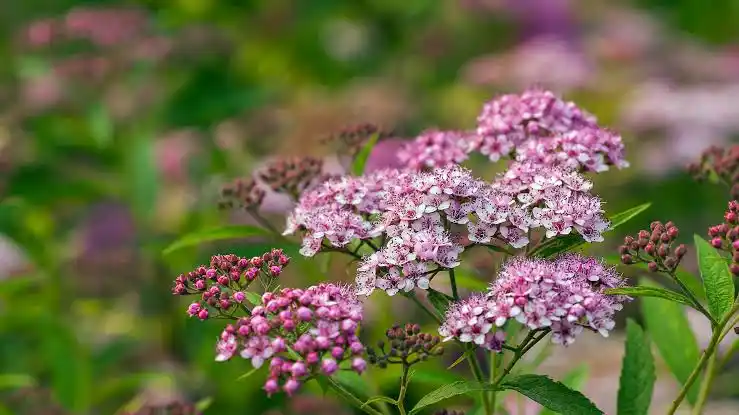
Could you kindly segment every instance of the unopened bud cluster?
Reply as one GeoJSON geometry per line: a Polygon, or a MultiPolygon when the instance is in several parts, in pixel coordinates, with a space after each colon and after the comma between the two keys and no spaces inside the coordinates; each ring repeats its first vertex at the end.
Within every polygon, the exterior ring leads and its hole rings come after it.
{"type": "Polygon", "coordinates": [[[370,123],[362,123],[356,125],[348,126],[334,134],[323,140],[324,144],[338,144],[341,151],[352,157],[356,156],[372,135],[378,134],[380,139],[389,136],[389,133],[381,130],[378,126],[370,123]]]}
{"type": "Polygon", "coordinates": [[[223,187],[221,191],[221,200],[219,203],[219,208],[224,209],[231,209],[236,207],[247,210],[255,210],[259,208],[263,201],[266,193],[257,183],[253,178],[245,178],[243,179],[237,179],[223,187]]]}
{"type": "Polygon", "coordinates": [[[436,415],[464,415],[466,414],[462,411],[450,410],[446,409],[442,409],[442,410],[437,411],[433,414],[436,415]]]}
{"type": "Polygon", "coordinates": [[[384,369],[389,364],[400,364],[411,365],[421,361],[425,361],[431,356],[438,356],[442,354],[444,350],[441,344],[441,337],[421,332],[419,324],[406,324],[404,328],[396,324],[385,333],[388,340],[387,344],[383,341],[377,342],[378,351],[370,347],[367,351],[369,363],[384,369]]]}
{"type": "Polygon", "coordinates": [[[733,274],[739,276],[739,202],[735,201],[728,202],[728,209],[725,213],[724,218],[724,223],[710,227],[708,231],[711,245],[716,248],[727,251],[732,254],[732,262],[729,268],[733,274]]]}
{"type": "Polygon", "coordinates": [[[264,278],[269,282],[281,274],[285,266],[289,264],[290,258],[285,255],[281,249],[274,249],[266,254],[248,259],[231,254],[213,256],[209,266],[202,265],[190,272],[180,275],[175,279],[172,291],[174,295],[200,295],[201,299],[189,305],[187,312],[190,316],[195,316],[204,321],[214,312],[224,315],[230,314],[237,305],[242,303],[247,299],[244,291],[253,281],[260,277],[264,278]]]}
{"type": "Polygon", "coordinates": [[[643,230],[639,231],[636,237],[628,236],[624,239],[624,243],[619,249],[621,256],[621,262],[627,265],[638,263],[647,263],[648,269],[652,272],[672,272],[676,269],[688,250],[684,244],[680,244],[674,247],[674,243],[679,235],[679,230],[671,221],[664,224],[658,221],[655,221],[650,224],[650,230],[643,230]]]}
{"type": "Polygon", "coordinates": [[[731,197],[735,199],[739,199],[739,145],[735,145],[725,149],[720,147],[712,146],[703,152],[699,161],[688,166],[688,170],[696,180],[701,181],[711,178],[713,176],[731,187],[731,197]]]}
{"type": "Polygon", "coordinates": [[[201,411],[197,410],[196,406],[192,404],[180,402],[174,402],[166,405],[145,405],[137,410],[132,412],[126,411],[121,414],[123,415],[202,415],[201,411]]]}
{"type": "Polygon", "coordinates": [[[264,169],[257,173],[259,179],[274,191],[280,193],[284,193],[296,198],[312,185],[315,184],[316,180],[321,176],[323,168],[323,160],[316,158],[307,156],[305,157],[291,157],[282,159],[278,159],[269,163],[264,169]]]}
{"type": "Polygon", "coordinates": [[[237,355],[250,360],[255,369],[268,362],[269,374],[263,387],[268,395],[283,391],[292,396],[303,383],[315,375],[332,376],[342,368],[361,373],[366,369],[366,362],[362,357],[364,348],[357,335],[363,316],[362,306],[352,288],[331,284],[322,284],[304,289],[285,288],[275,293],[268,292],[263,295],[260,303],[253,308],[250,316],[239,319],[236,324],[229,324],[222,333],[217,348],[216,361],[226,361],[237,355]]]}

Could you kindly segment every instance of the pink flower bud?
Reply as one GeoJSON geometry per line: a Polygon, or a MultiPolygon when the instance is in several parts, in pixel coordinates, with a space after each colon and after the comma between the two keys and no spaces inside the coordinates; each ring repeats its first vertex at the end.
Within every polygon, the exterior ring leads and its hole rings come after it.
{"type": "Polygon", "coordinates": [[[285,341],[282,337],[276,337],[272,342],[272,349],[273,347],[275,353],[279,353],[285,350],[286,350],[286,346],[285,341]]]}
{"type": "Polygon", "coordinates": [[[238,267],[242,269],[246,269],[249,265],[249,261],[245,258],[241,258],[238,262],[238,267]]]}
{"type": "Polygon", "coordinates": [[[207,319],[209,314],[207,309],[201,309],[198,314],[198,318],[202,320],[206,320],[207,319]]]}
{"type": "Polygon", "coordinates": [[[300,307],[297,311],[297,316],[300,321],[306,322],[311,320],[312,318],[312,312],[309,308],[305,307],[300,307]]]}
{"type": "Polygon", "coordinates": [[[319,356],[317,352],[311,352],[307,354],[306,358],[306,362],[310,365],[315,365],[319,360],[319,356]]]}
{"type": "Polygon", "coordinates": [[[223,299],[221,299],[219,303],[220,307],[224,310],[228,310],[231,306],[231,304],[229,300],[225,298],[223,299]]]}
{"type": "Polygon", "coordinates": [[[331,356],[338,360],[342,359],[344,355],[344,349],[340,347],[333,347],[331,351],[331,356]]]}
{"type": "Polygon", "coordinates": [[[198,314],[201,309],[201,305],[198,303],[193,303],[189,305],[187,312],[190,316],[194,316],[198,314]]]}
{"type": "Polygon", "coordinates": [[[321,365],[321,369],[324,374],[329,376],[335,373],[338,369],[338,365],[336,361],[333,359],[327,358],[322,360],[321,365]]]}
{"type": "Polygon", "coordinates": [[[218,285],[219,284],[224,286],[228,286],[229,282],[229,278],[227,276],[223,275],[222,275],[217,278],[218,285]]]}
{"type": "Polygon", "coordinates": [[[264,389],[268,396],[270,396],[279,391],[279,385],[276,379],[272,378],[269,378],[264,385],[263,389],[264,389]]]}
{"type": "Polygon", "coordinates": [[[215,269],[211,268],[206,271],[205,276],[209,279],[215,279],[217,275],[217,271],[215,269]]]}
{"type": "Polygon", "coordinates": [[[194,285],[197,290],[204,290],[206,287],[205,281],[203,280],[197,280],[194,285]]]}
{"type": "Polygon", "coordinates": [[[359,374],[363,373],[366,369],[367,365],[365,360],[359,357],[355,357],[352,361],[352,366],[351,364],[352,369],[356,371],[359,374]]]}
{"type": "Polygon", "coordinates": [[[238,330],[239,335],[246,337],[247,336],[250,334],[250,329],[248,325],[243,325],[239,327],[238,330]]]}
{"type": "Polygon", "coordinates": [[[363,353],[364,349],[364,347],[361,343],[357,342],[353,342],[350,346],[351,353],[356,355],[359,354],[363,353]]]}
{"type": "Polygon", "coordinates": [[[300,383],[297,379],[289,378],[283,387],[284,391],[286,392],[288,396],[292,396],[299,388],[300,387],[300,383]]]}
{"type": "Polygon", "coordinates": [[[270,274],[274,277],[275,277],[279,276],[282,270],[282,269],[280,266],[274,265],[270,267],[270,274]]]}
{"type": "Polygon", "coordinates": [[[250,261],[252,266],[258,268],[259,268],[262,266],[263,262],[261,257],[253,257],[250,261]]]}
{"type": "Polygon", "coordinates": [[[722,239],[720,238],[715,238],[711,240],[711,245],[716,248],[720,249],[722,246],[722,239]]]}
{"type": "Polygon", "coordinates": [[[292,376],[296,378],[300,378],[306,375],[307,373],[307,369],[304,363],[302,362],[297,362],[292,365],[291,370],[292,376]]]}
{"type": "Polygon", "coordinates": [[[248,281],[252,281],[256,279],[257,276],[260,269],[252,267],[254,268],[249,268],[245,273],[245,277],[246,277],[248,281]]]}
{"type": "Polygon", "coordinates": [[[242,292],[238,291],[233,293],[232,297],[234,301],[240,304],[246,299],[245,294],[242,292]]]}

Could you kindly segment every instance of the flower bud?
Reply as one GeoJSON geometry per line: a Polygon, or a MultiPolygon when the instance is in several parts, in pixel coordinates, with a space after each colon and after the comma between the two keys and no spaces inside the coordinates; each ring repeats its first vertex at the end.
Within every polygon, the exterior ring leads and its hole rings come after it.
{"type": "Polygon", "coordinates": [[[657,272],[658,270],[658,265],[656,262],[652,261],[648,263],[648,267],[649,271],[653,272],[657,272]]]}
{"type": "Polygon", "coordinates": [[[736,276],[739,276],[739,264],[735,263],[732,263],[729,268],[732,274],[736,276]]]}
{"type": "Polygon", "coordinates": [[[678,259],[678,260],[682,258],[687,253],[687,249],[685,245],[684,244],[680,244],[675,250],[675,255],[678,259]]]}

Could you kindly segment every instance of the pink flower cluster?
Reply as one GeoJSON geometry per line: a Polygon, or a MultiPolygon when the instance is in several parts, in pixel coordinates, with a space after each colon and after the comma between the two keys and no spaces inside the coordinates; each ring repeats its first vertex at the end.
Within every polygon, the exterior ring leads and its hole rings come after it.
{"type": "Polygon", "coordinates": [[[301,195],[297,206],[288,217],[284,235],[290,235],[299,230],[303,232],[303,242],[300,253],[305,256],[313,256],[324,247],[324,238],[334,247],[345,247],[354,239],[370,239],[381,234],[371,221],[371,216],[380,213],[384,208],[384,197],[387,187],[397,180],[402,180],[403,174],[390,170],[381,170],[361,177],[346,176],[328,180],[301,195]]]}
{"type": "Polygon", "coordinates": [[[397,156],[403,165],[407,168],[414,170],[421,170],[432,169],[438,167],[445,167],[449,165],[461,163],[466,160],[471,149],[471,141],[468,134],[454,131],[427,130],[420,134],[416,139],[409,143],[405,144],[397,156]]]}
{"type": "Polygon", "coordinates": [[[147,29],[148,21],[147,17],[143,11],[134,9],[108,8],[79,8],[69,11],[62,19],[46,19],[33,22],[26,28],[25,39],[31,46],[47,46],[56,40],[86,39],[97,46],[106,47],[123,44],[140,38],[140,34],[147,29]]]}
{"type": "Polygon", "coordinates": [[[217,347],[216,361],[228,360],[238,353],[242,358],[249,359],[254,367],[258,368],[269,360],[269,375],[263,387],[269,396],[282,390],[292,396],[306,380],[317,374],[331,376],[339,370],[342,363],[355,372],[362,373],[366,368],[366,361],[361,357],[365,349],[357,335],[359,324],[363,318],[362,304],[358,301],[355,291],[349,287],[330,284],[321,284],[304,289],[285,288],[276,293],[268,292],[263,295],[261,303],[253,308],[250,316],[239,319],[236,324],[227,326],[221,335],[217,347]]]}
{"type": "MultiPolygon", "coordinates": [[[[574,228],[588,242],[603,242],[602,232],[609,228],[609,223],[603,216],[601,200],[589,193],[593,184],[575,171],[557,167],[549,167],[529,162],[512,164],[508,170],[491,185],[496,192],[515,198],[519,202],[529,215],[519,221],[524,224],[528,223],[536,227],[543,227],[546,231],[546,237],[570,234],[574,228]]],[[[526,228],[519,226],[522,231],[526,228]]]]}
{"type": "Polygon", "coordinates": [[[553,344],[571,345],[584,328],[596,331],[606,338],[615,325],[614,315],[629,298],[624,296],[609,296],[604,293],[604,289],[625,286],[625,281],[614,269],[608,268],[596,259],[570,254],[553,261],[519,258],[507,262],[485,296],[479,294],[450,305],[439,333],[449,339],[455,338],[462,342],[473,342],[493,350],[500,350],[499,339],[492,328],[502,326],[511,318],[531,329],[551,329],[553,344]]]}
{"type": "Polygon", "coordinates": [[[578,108],[574,103],[561,100],[551,92],[537,89],[530,89],[519,95],[510,94],[501,96],[485,104],[481,113],[478,118],[478,124],[477,133],[479,141],[476,146],[479,151],[494,161],[512,154],[515,149],[529,139],[545,137],[587,127],[597,127],[596,120],[594,116],[578,108]]]}
{"type": "Polygon", "coordinates": [[[196,316],[202,320],[207,319],[214,311],[221,314],[230,314],[238,304],[242,304],[247,299],[244,291],[250,284],[260,276],[268,281],[278,277],[282,272],[284,267],[289,264],[290,258],[284,255],[281,249],[274,249],[262,255],[248,259],[231,254],[213,256],[209,266],[201,266],[186,274],[181,274],[175,279],[172,291],[174,295],[200,295],[200,300],[194,302],[189,305],[187,312],[191,317],[196,316]]]}
{"type": "Polygon", "coordinates": [[[458,255],[463,251],[462,245],[449,233],[445,222],[466,223],[469,211],[464,208],[487,184],[473,177],[469,171],[457,165],[453,165],[431,171],[397,175],[394,183],[386,188],[384,208],[377,230],[385,234],[385,243],[379,251],[366,258],[359,266],[356,281],[359,294],[370,295],[375,288],[383,289],[391,296],[400,291],[409,291],[416,287],[427,289],[432,274],[440,268],[453,268],[459,265],[458,255]]]}
{"type": "Polygon", "coordinates": [[[607,171],[611,165],[621,168],[628,167],[629,163],[624,159],[624,147],[621,137],[605,129],[587,127],[535,140],[528,140],[516,147],[516,160],[520,162],[527,162],[545,166],[560,166],[570,169],[597,172],[607,171]]]}

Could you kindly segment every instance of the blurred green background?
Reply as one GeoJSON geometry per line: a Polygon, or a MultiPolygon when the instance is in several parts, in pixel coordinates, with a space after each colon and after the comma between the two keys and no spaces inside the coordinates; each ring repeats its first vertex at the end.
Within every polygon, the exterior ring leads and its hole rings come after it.
{"type": "MultiPolygon", "coordinates": [[[[692,181],[682,168],[710,144],[728,144],[739,132],[739,1],[651,0],[614,2],[605,0],[156,0],[126,1],[25,0],[0,2],[0,280],[0,414],[112,414],[174,400],[201,404],[211,414],[301,414],[352,413],[311,384],[296,399],[267,398],[261,390],[262,374],[236,380],[250,369],[248,361],[214,362],[214,344],[222,325],[188,319],[184,311],[188,300],[170,296],[170,281],[220,252],[254,256],[277,244],[268,240],[230,241],[162,255],[162,250],[181,234],[225,223],[245,223],[247,216],[217,210],[219,186],[233,178],[246,175],[269,156],[302,154],[331,156],[318,142],[346,125],[370,121],[395,132],[398,137],[412,137],[427,127],[472,129],[482,104],[496,94],[541,85],[575,101],[624,136],[632,168],[598,175],[595,188],[611,214],[650,200],[652,209],[590,251],[611,256],[623,235],[645,228],[652,219],[676,221],[686,242],[721,220],[729,190],[692,181]]],[[[342,259],[331,262],[300,260],[293,245],[284,246],[295,258],[286,278],[297,287],[326,279],[352,281],[353,267],[342,259]]],[[[399,315],[425,322],[401,301],[377,296],[369,301],[364,335],[373,342],[399,315]]],[[[444,370],[456,357],[450,353],[448,362],[428,365],[414,377],[411,398],[464,374],[464,369],[444,370]]],[[[394,393],[399,374],[390,369],[352,380],[367,394],[394,393]]],[[[484,286],[491,276],[484,257],[468,264],[468,288],[484,286]]],[[[622,349],[616,341],[614,354],[601,353],[602,375],[617,382],[622,349]]],[[[613,408],[615,387],[592,398],[603,408],[613,408]]],[[[279,228],[285,206],[276,201],[269,216],[279,228]]],[[[718,387],[717,399],[739,395],[735,384],[718,387]]],[[[478,172],[488,177],[500,167],[477,161],[478,172]]]]}

